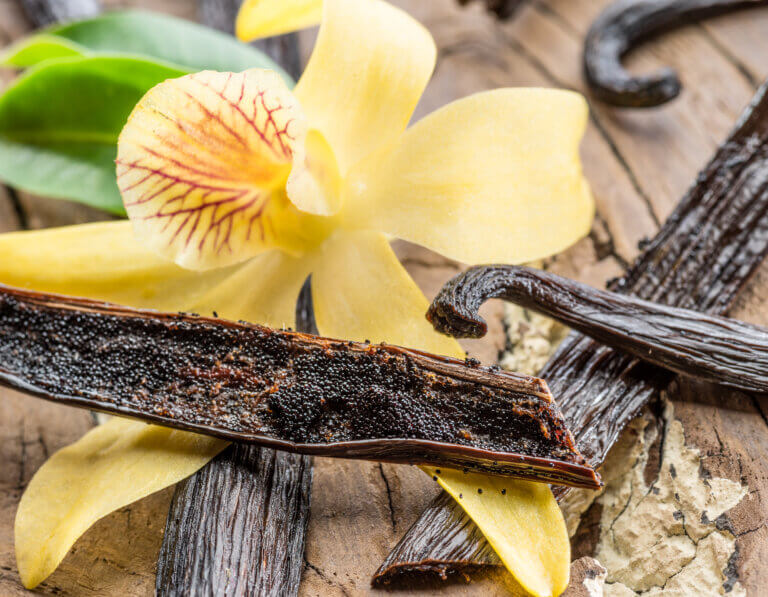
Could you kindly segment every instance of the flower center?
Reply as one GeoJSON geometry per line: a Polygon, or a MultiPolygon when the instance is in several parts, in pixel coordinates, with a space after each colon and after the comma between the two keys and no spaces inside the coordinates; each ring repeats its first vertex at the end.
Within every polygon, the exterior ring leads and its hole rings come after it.
{"type": "Polygon", "coordinates": [[[337,208],[341,181],[332,151],[319,131],[309,131],[299,103],[275,72],[256,69],[242,73],[220,73],[207,71],[164,82],[148,92],[134,110],[120,136],[117,163],[118,182],[127,211],[139,239],[158,252],[191,269],[222,267],[243,261],[273,247],[297,254],[319,244],[330,232],[329,224],[318,215],[328,215],[337,208]]]}

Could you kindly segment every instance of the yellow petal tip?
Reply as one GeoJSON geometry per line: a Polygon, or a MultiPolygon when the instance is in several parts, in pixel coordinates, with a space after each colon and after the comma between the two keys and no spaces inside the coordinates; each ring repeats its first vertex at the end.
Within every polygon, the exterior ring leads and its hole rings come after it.
{"type": "Polygon", "coordinates": [[[241,7],[235,20],[235,34],[240,40],[248,42],[256,39],[290,32],[317,25],[320,21],[322,14],[322,0],[246,0],[241,7]]]}
{"type": "Polygon", "coordinates": [[[479,527],[508,570],[523,589],[538,597],[548,597],[560,595],[568,586],[570,571],[570,542],[562,513],[548,485],[495,476],[491,476],[448,469],[437,470],[431,467],[423,467],[424,472],[437,478],[438,483],[456,500],[479,527]]]}
{"type": "Polygon", "coordinates": [[[149,425],[126,419],[116,418],[92,430],[77,442],[55,453],[35,474],[21,498],[15,520],[15,546],[18,569],[24,586],[31,589],[44,581],[58,566],[78,538],[95,522],[111,512],[173,484],[195,472],[227,446],[226,442],[189,433],[149,425]]]}

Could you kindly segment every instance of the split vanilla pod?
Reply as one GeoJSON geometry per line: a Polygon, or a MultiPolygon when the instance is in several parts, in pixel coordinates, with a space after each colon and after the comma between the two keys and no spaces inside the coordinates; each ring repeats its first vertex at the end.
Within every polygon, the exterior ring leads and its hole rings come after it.
{"type": "Polygon", "coordinates": [[[54,401],[236,441],[256,444],[298,453],[456,468],[557,484],[596,489],[601,485],[598,475],[579,452],[544,380],[484,367],[471,360],[463,361],[393,346],[358,343],[187,314],[173,314],[127,308],[94,301],[0,287],[0,383],[54,401]]]}

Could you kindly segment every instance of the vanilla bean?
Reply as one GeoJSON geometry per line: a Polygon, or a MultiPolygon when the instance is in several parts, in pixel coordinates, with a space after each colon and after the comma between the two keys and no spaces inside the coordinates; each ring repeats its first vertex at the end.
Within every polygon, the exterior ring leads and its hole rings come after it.
{"type": "Polygon", "coordinates": [[[496,265],[474,267],[458,275],[444,286],[430,307],[428,318],[438,331],[452,336],[479,338],[487,333],[487,324],[477,311],[487,299],[500,298],[552,318],[606,345],[647,362],[683,375],[749,392],[768,393],[768,329],[724,317],[665,305],[613,292],[597,290],[587,285],[546,272],[522,266],[496,265]]]}
{"type": "Polygon", "coordinates": [[[583,57],[584,74],[591,91],[596,97],[608,103],[622,107],[653,107],[671,100],[679,94],[681,86],[678,76],[672,69],[666,68],[650,75],[633,76],[621,66],[621,58],[641,42],[666,30],[692,22],[738,9],[768,5],[768,0],[618,0],[606,8],[592,24],[586,36],[583,57]]]}
{"type": "MultiPolygon", "coordinates": [[[[171,504],[158,563],[156,594],[164,597],[200,594],[221,595],[268,595],[279,597],[297,595],[300,584],[306,531],[309,522],[312,481],[312,461],[310,456],[286,453],[256,446],[236,444],[228,448],[199,472],[178,484],[171,504]]],[[[308,278],[299,296],[296,311],[297,328],[309,332],[316,329],[312,304],[311,286],[308,278]]]]}
{"type": "MultiPolygon", "coordinates": [[[[166,533],[158,560],[157,595],[188,595],[197,593],[227,596],[259,594],[291,597],[298,593],[303,565],[304,542],[310,511],[312,461],[310,456],[290,454],[256,446],[231,446],[197,473],[177,486],[166,523],[166,533]],[[215,496],[212,502],[205,498],[215,496]]],[[[297,81],[301,73],[298,37],[295,33],[255,42],[297,81]]],[[[231,34],[234,30],[235,18],[242,0],[198,0],[200,20],[204,24],[231,34]]],[[[308,279],[298,299],[296,320],[299,331],[316,333],[310,286],[308,279]]]]}
{"type": "Polygon", "coordinates": [[[543,380],[399,347],[351,342],[196,316],[137,310],[92,301],[0,287],[0,383],[58,402],[237,441],[306,454],[450,467],[584,487],[600,487],[594,472],[586,467],[543,380]]]}
{"type": "MultiPolygon", "coordinates": [[[[610,284],[612,290],[665,304],[723,315],[768,253],[768,82],[761,87],[735,127],[662,228],[624,277],[610,284]]],[[[583,453],[593,465],[600,466],[626,424],[675,377],[574,332],[570,335],[540,373],[551,386],[583,453]]],[[[388,583],[411,573],[435,573],[441,575],[469,571],[499,561],[480,532],[459,505],[443,491],[414,524],[388,556],[374,577],[374,584],[388,583]]]]}

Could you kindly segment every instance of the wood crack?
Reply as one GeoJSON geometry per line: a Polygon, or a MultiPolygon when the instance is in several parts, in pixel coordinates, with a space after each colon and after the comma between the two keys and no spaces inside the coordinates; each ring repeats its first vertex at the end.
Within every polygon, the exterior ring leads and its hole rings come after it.
{"type": "Polygon", "coordinates": [[[19,227],[23,230],[29,230],[29,218],[19,196],[17,191],[14,187],[7,185],[2,185],[9,199],[11,206],[18,221],[19,227]]]}
{"type": "Polygon", "coordinates": [[[648,490],[643,499],[649,496],[653,491],[658,491],[657,484],[659,480],[659,476],[663,468],[665,457],[665,449],[668,427],[668,421],[664,416],[659,416],[658,418],[662,427],[658,430],[659,436],[659,445],[658,449],[659,455],[659,461],[657,467],[658,469],[652,481],[648,485],[648,490]]]}
{"type": "Polygon", "coordinates": [[[330,586],[336,587],[341,591],[342,595],[349,596],[350,594],[345,586],[339,582],[330,578],[325,572],[315,565],[309,562],[305,556],[304,561],[305,567],[311,570],[321,578],[324,582],[330,586]]]}
{"type": "Polygon", "coordinates": [[[532,8],[545,17],[560,25],[562,29],[566,31],[574,38],[581,41],[584,35],[568,20],[551,6],[539,0],[534,0],[531,4],[532,8]]]}
{"type": "Polygon", "coordinates": [[[590,232],[589,237],[594,245],[597,261],[602,261],[609,257],[614,258],[623,270],[629,268],[629,262],[621,255],[617,251],[613,233],[608,225],[606,221],[597,210],[595,214],[596,219],[600,224],[608,239],[605,241],[600,239],[594,227],[590,232]]]}
{"type": "Polygon", "coordinates": [[[768,427],[768,415],[763,408],[760,401],[756,395],[752,394],[748,394],[752,403],[762,419],[766,426],[768,427]]]}
{"type": "Polygon", "coordinates": [[[386,490],[388,502],[390,519],[393,531],[397,531],[395,512],[392,493],[389,482],[384,470],[383,465],[380,461],[378,464],[378,468],[380,476],[384,484],[386,490]]]}
{"type": "MultiPolygon", "coordinates": [[[[657,228],[661,226],[661,221],[652,204],[650,198],[641,185],[638,178],[621,151],[598,116],[598,111],[593,103],[587,99],[589,106],[589,116],[600,135],[606,143],[611,153],[625,172],[633,188],[643,202],[657,228]]],[[[551,83],[557,87],[583,93],[580,89],[574,88],[558,78],[542,61],[519,42],[509,36],[503,36],[505,41],[515,52],[533,68],[551,83]]]]}
{"type": "Polygon", "coordinates": [[[653,206],[649,196],[642,187],[637,176],[632,169],[616,143],[610,135],[600,119],[597,115],[597,111],[590,101],[590,118],[595,125],[598,131],[607,144],[610,151],[625,172],[633,188],[644,203],[649,214],[657,228],[661,227],[661,221],[653,206]]]}
{"type": "Polygon", "coordinates": [[[455,261],[444,258],[437,260],[431,260],[414,257],[406,257],[400,260],[403,266],[411,266],[422,267],[427,269],[444,268],[452,269],[457,271],[461,268],[455,261]]]}
{"type": "Polygon", "coordinates": [[[447,58],[465,53],[476,53],[481,54],[485,62],[490,62],[502,70],[506,70],[506,64],[492,48],[487,48],[484,43],[478,40],[472,38],[457,41],[449,45],[441,47],[438,52],[435,69],[436,73],[442,65],[444,60],[447,58]]]}
{"type": "Polygon", "coordinates": [[[25,440],[25,432],[24,421],[22,420],[19,425],[20,427],[20,436],[19,443],[20,449],[19,466],[19,470],[17,482],[17,489],[23,490],[26,484],[24,483],[27,454],[27,444],[25,440]]]}
{"type": "Polygon", "coordinates": [[[753,74],[743,61],[742,61],[724,45],[705,27],[703,23],[696,24],[704,38],[713,48],[725,60],[742,76],[751,87],[755,90],[760,86],[760,81],[753,74]]]}

